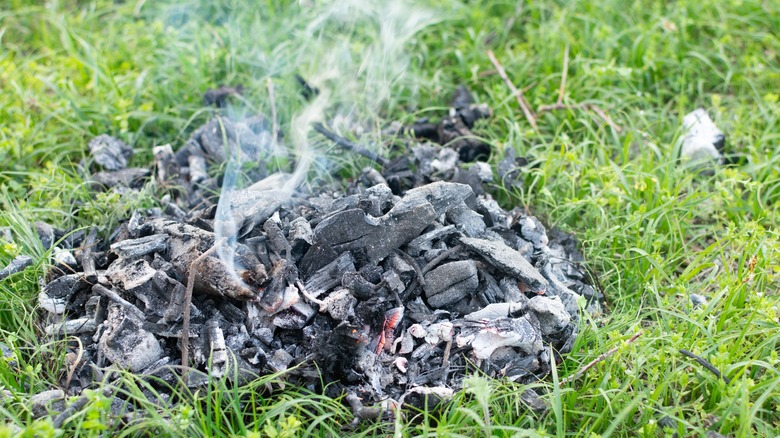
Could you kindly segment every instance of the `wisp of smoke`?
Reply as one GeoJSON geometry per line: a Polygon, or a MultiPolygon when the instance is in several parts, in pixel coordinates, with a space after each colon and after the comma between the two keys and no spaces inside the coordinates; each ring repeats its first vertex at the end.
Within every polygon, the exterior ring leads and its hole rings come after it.
{"type": "MultiPolygon", "coordinates": [[[[242,224],[248,216],[245,210],[237,210],[237,205],[246,206],[245,200],[253,197],[247,193],[261,191],[272,192],[275,200],[288,199],[306,182],[314,163],[326,160],[325,152],[311,144],[311,128],[313,123],[322,121],[327,117],[331,120],[340,120],[345,128],[363,130],[365,140],[383,110],[393,105],[393,91],[402,88],[409,62],[403,51],[411,39],[423,29],[437,21],[437,16],[429,10],[404,1],[362,0],[336,0],[327,2],[299,1],[301,21],[291,27],[287,41],[280,41],[281,53],[274,47],[267,53],[258,53],[259,63],[267,62],[268,57],[288,56],[286,64],[296,73],[300,72],[319,92],[311,101],[279,124],[290,143],[287,147],[294,158],[295,166],[289,173],[281,173],[245,188],[240,176],[244,165],[268,157],[268,151],[280,150],[276,139],[271,136],[262,137],[264,144],[253,145],[247,151],[240,139],[225,142],[227,160],[221,194],[215,219],[216,240],[226,242],[217,251],[225,266],[234,267],[234,255],[242,224]]],[[[228,43],[254,35],[250,29],[234,26],[228,43]]],[[[277,109],[296,101],[300,102],[300,97],[279,95],[275,103],[277,109]]],[[[252,14],[248,1],[247,8],[234,8],[230,14],[252,14]]],[[[235,106],[229,110],[234,114],[248,113],[245,107],[235,106]]],[[[267,23],[257,23],[258,28],[268,29],[267,23]]],[[[256,202],[264,202],[269,197],[258,197],[256,202]]],[[[381,144],[369,139],[368,144],[381,144]]],[[[291,75],[279,80],[291,80],[291,75]]],[[[263,207],[253,206],[255,212],[263,207]]]]}

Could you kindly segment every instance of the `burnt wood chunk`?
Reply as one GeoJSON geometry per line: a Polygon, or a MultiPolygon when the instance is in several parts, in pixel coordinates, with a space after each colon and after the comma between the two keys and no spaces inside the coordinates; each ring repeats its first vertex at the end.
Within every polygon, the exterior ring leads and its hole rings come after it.
{"type": "Polygon", "coordinates": [[[121,257],[132,259],[157,252],[161,253],[166,251],[168,246],[168,235],[160,233],[134,239],[124,240],[113,244],[109,247],[112,251],[121,257]]]}
{"type": "Polygon", "coordinates": [[[88,145],[91,154],[95,162],[107,170],[117,170],[125,168],[133,153],[132,147],[121,141],[109,135],[104,134],[96,137],[91,140],[88,145]]]}
{"type": "Polygon", "coordinates": [[[466,237],[460,237],[460,242],[464,247],[481,256],[495,267],[506,272],[524,282],[534,291],[543,291],[548,285],[548,281],[517,251],[508,246],[501,241],[466,237]]]}
{"type": "Polygon", "coordinates": [[[19,255],[12,260],[9,264],[0,271],[0,280],[4,279],[11,275],[22,271],[33,264],[34,260],[32,257],[24,255],[19,255]]]}
{"type": "Polygon", "coordinates": [[[314,297],[317,297],[328,291],[341,285],[343,276],[347,272],[355,272],[354,257],[348,252],[344,252],[335,260],[319,270],[309,277],[304,284],[305,290],[314,297]]]}
{"type": "Polygon", "coordinates": [[[479,284],[476,265],[473,261],[467,260],[452,262],[440,266],[425,274],[425,292],[428,303],[434,308],[442,308],[454,304],[475,291],[479,284]]]}

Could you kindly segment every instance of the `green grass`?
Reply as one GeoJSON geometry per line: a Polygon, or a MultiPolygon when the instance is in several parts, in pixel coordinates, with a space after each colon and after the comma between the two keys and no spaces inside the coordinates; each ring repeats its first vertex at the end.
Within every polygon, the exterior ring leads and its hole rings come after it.
{"type": "MultiPolygon", "coordinates": [[[[33,420],[27,407],[30,395],[54,386],[65,363],[65,341],[39,342],[35,298],[49,258],[29,225],[40,219],[67,230],[97,225],[104,236],[135,207],[156,205],[150,186],[139,195],[92,195],[83,181],[87,141],[95,135],[108,132],[135,146],[134,165],[148,165],[152,146],[169,143],[176,147],[214,112],[200,103],[203,91],[221,84],[243,84],[247,89],[241,111],[271,115],[268,83],[272,83],[279,125],[285,133],[306,102],[298,95],[292,75],[297,72],[333,90],[326,115],[351,115],[369,140],[387,121],[439,114],[457,84],[468,84],[480,102],[491,104],[496,116],[475,130],[495,147],[495,159],[510,147],[536,164],[523,170],[523,189],[496,187],[496,195],[506,206],[523,205],[550,224],[576,234],[610,301],[605,314],[584,320],[574,350],[541,386],[551,410],[542,416],[529,412],[519,399],[520,387],[500,382],[477,382],[437,412],[410,413],[386,425],[364,425],[351,432],[369,435],[425,436],[659,436],[674,430],[682,436],[702,436],[708,429],[732,436],[771,436],[780,427],[779,310],[780,100],[780,5],[764,0],[656,1],[582,0],[569,2],[439,1],[425,7],[431,14],[377,7],[342,11],[323,2],[194,1],[180,6],[173,2],[47,1],[2,0],[0,18],[0,225],[12,228],[14,242],[0,242],[0,266],[20,252],[37,256],[36,266],[0,282],[0,342],[13,348],[15,364],[0,362],[0,434],[99,436],[107,425],[104,396],[95,391],[84,409],[58,433],[49,420],[33,420]],[[677,162],[683,115],[701,105],[728,136],[727,149],[738,157],[737,164],[702,173],[677,162]],[[562,111],[539,116],[539,130],[532,129],[485,54],[491,49],[534,107],[557,101],[566,46],[570,55],[564,102],[595,102],[623,129],[618,134],[585,111],[562,111]],[[683,347],[707,359],[732,380],[729,385],[677,351],[683,347]],[[575,381],[556,385],[614,346],[619,350],[575,381]],[[689,299],[691,292],[709,297],[708,305],[693,309],[689,299]],[[379,35],[395,35],[382,46],[371,45],[379,35]],[[625,342],[640,329],[643,333],[633,344],[625,342]],[[382,29],[378,16],[391,21],[382,29]]],[[[218,382],[198,393],[177,392],[178,405],[162,408],[151,403],[148,383],[123,375],[121,389],[147,416],[120,432],[130,435],[146,430],[165,436],[293,436],[338,434],[351,417],[342,404],[290,387],[270,398],[263,388],[275,378],[237,387],[218,382]]],[[[333,172],[352,173],[360,163],[324,152],[317,161],[318,178],[333,172]]]]}

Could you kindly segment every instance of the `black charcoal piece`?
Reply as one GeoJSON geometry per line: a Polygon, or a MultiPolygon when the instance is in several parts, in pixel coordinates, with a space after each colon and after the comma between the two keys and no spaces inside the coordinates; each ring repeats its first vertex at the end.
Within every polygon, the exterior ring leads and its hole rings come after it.
{"type": "Polygon", "coordinates": [[[464,234],[469,237],[478,237],[482,235],[486,229],[486,225],[482,216],[467,206],[463,203],[450,209],[446,215],[448,221],[453,224],[464,234]]]}
{"type": "Polygon", "coordinates": [[[394,271],[399,277],[404,284],[409,284],[416,276],[416,268],[410,263],[414,263],[414,260],[410,258],[404,257],[398,254],[392,254],[385,260],[385,269],[394,271]]]}
{"type": "Polygon", "coordinates": [[[479,284],[476,265],[473,261],[467,260],[452,262],[440,266],[425,274],[425,293],[427,302],[434,308],[442,308],[453,304],[475,291],[479,284]]]}
{"type": "Polygon", "coordinates": [[[143,168],[126,168],[118,170],[98,172],[92,175],[93,184],[91,186],[93,190],[101,191],[115,187],[123,187],[135,189],[140,189],[146,181],[151,175],[151,170],[143,168]]]}
{"type": "Polygon", "coordinates": [[[39,295],[39,303],[41,307],[51,313],[62,314],[65,310],[66,305],[74,294],[88,290],[91,286],[83,277],[81,274],[70,274],[59,277],[44,286],[39,295]]]}
{"type": "Polygon", "coordinates": [[[532,291],[543,291],[548,285],[548,281],[517,251],[511,248],[502,242],[497,240],[489,240],[476,238],[460,237],[460,242],[464,247],[486,259],[490,263],[497,268],[523,281],[532,291]]]}
{"type": "Polygon", "coordinates": [[[139,259],[132,262],[126,263],[113,263],[105,273],[112,285],[116,286],[126,291],[131,291],[142,288],[151,288],[151,281],[156,272],[145,259],[139,259]]]}
{"type": "Polygon", "coordinates": [[[346,251],[353,251],[361,255],[364,263],[372,262],[377,263],[383,259],[397,248],[413,239],[434,220],[436,215],[433,205],[425,200],[425,195],[420,192],[412,198],[406,197],[385,215],[380,218],[374,218],[366,215],[364,211],[357,209],[347,210],[336,214],[320,222],[314,230],[315,242],[326,242],[338,253],[346,251]]]}
{"type": "Polygon", "coordinates": [[[32,257],[24,255],[19,255],[12,260],[7,266],[0,271],[0,281],[6,278],[11,275],[22,271],[33,264],[34,260],[32,257]]]}
{"type": "Polygon", "coordinates": [[[355,272],[354,259],[349,252],[344,252],[332,262],[311,275],[306,281],[304,285],[306,291],[315,297],[317,297],[323,293],[342,284],[342,279],[345,272],[355,272]]]}
{"type": "Polygon", "coordinates": [[[132,239],[125,240],[112,244],[110,247],[112,251],[121,257],[132,259],[157,252],[165,252],[168,247],[168,236],[165,234],[153,234],[153,235],[132,239]]]}
{"type": "Polygon", "coordinates": [[[66,409],[66,405],[65,401],[66,397],[64,391],[60,389],[43,391],[32,396],[29,401],[29,404],[33,418],[40,418],[51,413],[59,413],[66,409]]]}
{"type": "Polygon", "coordinates": [[[190,182],[194,184],[198,184],[205,181],[209,178],[208,172],[208,168],[206,159],[201,155],[191,155],[188,157],[189,171],[189,176],[190,182]]]}
{"type": "Polygon", "coordinates": [[[477,120],[490,118],[492,115],[492,110],[485,104],[473,104],[457,109],[456,113],[462,120],[467,128],[472,129],[477,120]]]}
{"type": "Polygon", "coordinates": [[[133,153],[132,147],[121,141],[109,135],[104,134],[96,137],[91,140],[88,145],[91,154],[95,162],[107,170],[117,170],[125,168],[133,153]]]}
{"type": "Polygon", "coordinates": [[[215,89],[208,89],[203,96],[204,104],[208,106],[213,105],[219,108],[223,108],[226,106],[228,99],[232,96],[240,96],[243,92],[243,86],[239,84],[236,86],[228,86],[222,85],[215,89]]]}
{"type": "Polygon", "coordinates": [[[55,232],[52,226],[44,222],[40,221],[36,221],[34,225],[36,232],[45,250],[51,249],[54,244],[55,240],[55,232]]]}
{"type": "Polygon", "coordinates": [[[367,186],[382,185],[387,186],[387,182],[380,172],[375,169],[371,167],[364,167],[361,173],[361,179],[365,182],[367,186]]]}
{"type": "Polygon", "coordinates": [[[466,108],[474,102],[473,96],[467,86],[463,85],[459,85],[455,90],[452,95],[450,103],[450,107],[457,109],[466,108]]]}
{"type": "Polygon", "coordinates": [[[450,147],[458,152],[461,161],[466,162],[471,162],[480,159],[485,159],[489,157],[490,153],[490,145],[477,137],[464,122],[464,121],[459,115],[444,117],[438,127],[438,137],[439,141],[442,145],[450,147]]]}
{"type": "Polygon", "coordinates": [[[263,229],[265,231],[267,239],[267,246],[271,253],[282,258],[289,259],[291,252],[291,246],[284,235],[277,221],[279,217],[275,215],[264,222],[263,229]]]}
{"type": "Polygon", "coordinates": [[[313,242],[313,231],[308,221],[302,217],[298,217],[290,222],[288,234],[288,239],[291,249],[293,257],[300,258],[309,248],[313,242]]]}
{"type": "Polygon", "coordinates": [[[348,289],[353,295],[362,300],[368,299],[376,295],[374,285],[369,282],[358,272],[346,272],[342,277],[342,286],[348,289]]]}
{"type": "Polygon", "coordinates": [[[531,298],[528,304],[528,308],[535,314],[539,321],[542,334],[547,335],[551,335],[559,332],[568,326],[571,321],[570,315],[565,308],[559,297],[554,297],[550,298],[542,296],[536,296],[531,298]]]}
{"type": "Polygon", "coordinates": [[[512,381],[523,381],[520,379],[525,379],[533,376],[533,374],[540,370],[539,360],[536,355],[516,354],[512,360],[504,366],[503,371],[505,376],[512,381]]]}
{"type": "Polygon", "coordinates": [[[516,224],[512,228],[519,228],[521,237],[527,241],[531,242],[537,251],[548,246],[549,240],[544,226],[538,219],[532,216],[526,216],[524,215],[516,220],[516,224]]]}
{"type": "Polygon", "coordinates": [[[282,372],[287,370],[290,363],[292,362],[293,358],[288,352],[282,349],[276,349],[268,360],[268,366],[275,372],[282,372]]]}
{"type": "MultiPolygon", "coordinates": [[[[543,399],[532,389],[526,389],[520,394],[520,398],[522,402],[526,404],[531,411],[539,415],[544,414],[549,408],[547,402],[543,399]]],[[[508,372],[512,371],[511,368],[508,372]]]]}
{"type": "Polygon", "coordinates": [[[507,212],[502,209],[494,199],[486,195],[481,195],[477,197],[477,204],[475,210],[482,214],[488,227],[498,227],[504,229],[509,228],[509,218],[507,212]]]}
{"type": "Polygon", "coordinates": [[[397,209],[402,210],[411,206],[416,205],[422,201],[426,201],[432,205],[435,211],[437,217],[445,213],[451,208],[458,205],[474,194],[469,186],[462,184],[452,183],[439,181],[409,190],[400,201],[396,205],[393,210],[397,209]]]}
{"type": "Polygon", "coordinates": [[[133,315],[127,312],[124,307],[117,305],[110,305],[108,312],[108,317],[105,323],[105,328],[98,343],[99,350],[108,360],[117,365],[135,372],[141,371],[162,357],[163,350],[155,336],[142,328],[142,322],[133,315]]]}
{"type": "Polygon", "coordinates": [[[179,164],[177,162],[171,145],[167,144],[161,146],[157,146],[152,149],[155,163],[156,182],[160,187],[167,187],[173,185],[178,181],[181,171],[179,164]]]}
{"type": "Polygon", "coordinates": [[[273,319],[273,325],[281,329],[294,330],[301,330],[316,314],[316,310],[304,302],[297,302],[288,309],[280,312],[275,315],[273,319]]]}
{"type": "Polygon", "coordinates": [[[423,252],[430,251],[433,247],[433,242],[438,239],[441,239],[452,234],[457,233],[457,229],[453,224],[448,226],[440,227],[430,231],[417,237],[407,244],[408,254],[414,257],[420,256],[423,252]]]}

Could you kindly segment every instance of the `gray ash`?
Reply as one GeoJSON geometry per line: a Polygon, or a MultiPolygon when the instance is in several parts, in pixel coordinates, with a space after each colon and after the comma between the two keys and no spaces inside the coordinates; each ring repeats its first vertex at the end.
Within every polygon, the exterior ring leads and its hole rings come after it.
{"type": "MultiPolygon", "coordinates": [[[[457,104],[436,131],[450,147],[409,142],[407,151],[378,169],[368,168],[346,187],[329,186],[283,199],[268,191],[253,190],[278,177],[264,168],[253,170],[261,181],[252,188],[231,193],[240,232],[235,248],[236,273],[216,256],[198,257],[220,242],[215,236],[215,200],[211,194],[220,182],[209,169],[225,161],[225,149],[213,131],[224,130],[226,139],[252,154],[264,155],[271,136],[261,118],[235,121],[217,117],[200,128],[176,154],[169,145],[155,149],[155,179],[159,187],[173,189],[162,201],[166,208],[137,212],[104,242],[81,233],[63,243],[77,253],[76,274],[54,269],[39,298],[48,320],[44,331],[48,336],[77,335],[86,350],[65,390],[72,394],[97,384],[95,370],[112,365],[175,382],[181,363],[186,287],[189,276],[194,275],[189,334],[189,365],[196,370],[185,383],[196,387],[208,377],[243,380],[284,370],[287,381],[336,397],[346,393],[356,415],[374,410],[364,407],[387,399],[410,402],[459,390],[467,374],[479,370],[492,377],[524,383],[540,380],[550,372],[550,346],[556,357],[570,351],[578,333],[581,303],[590,312],[598,312],[602,298],[581,266],[583,259],[572,236],[556,231],[549,234],[540,221],[519,208],[506,211],[487,193],[490,181],[517,177],[514,155],[497,176],[486,163],[463,164],[485,155],[481,146],[447,127],[454,123],[467,129],[490,111],[474,104],[459,91],[457,104]]],[[[99,178],[107,190],[133,190],[143,172],[121,175],[125,149],[92,149],[113,156],[99,178]]]]}

